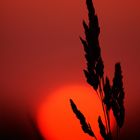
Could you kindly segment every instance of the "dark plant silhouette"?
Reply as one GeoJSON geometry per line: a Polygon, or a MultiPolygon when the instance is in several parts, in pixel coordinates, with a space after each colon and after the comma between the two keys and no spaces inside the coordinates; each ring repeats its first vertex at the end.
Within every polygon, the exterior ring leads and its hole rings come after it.
{"type": "Polygon", "coordinates": [[[86,122],[86,120],[84,116],[77,108],[73,101],[70,99],[70,102],[72,109],[76,116],[80,121],[81,126],[83,131],[86,133],[87,133],[91,136],[96,138],[91,128],[90,124],[86,122]]]}
{"type": "MultiPolygon", "coordinates": [[[[122,78],[123,78],[120,63],[116,63],[115,66],[115,72],[113,81],[113,85],[111,85],[108,77],[104,75],[104,66],[103,61],[101,55],[101,51],[99,43],[99,39],[100,29],[97,15],[95,14],[95,10],[93,5],[92,0],[86,0],[86,3],[88,11],[88,18],[89,22],[88,24],[84,21],[83,20],[83,25],[85,33],[85,39],[84,39],[80,37],[81,42],[84,48],[86,61],[87,61],[87,67],[84,71],[85,76],[89,85],[91,85],[98,95],[101,101],[105,119],[105,123],[104,125],[100,116],[99,116],[98,120],[99,130],[100,128],[100,133],[104,140],[112,140],[114,139],[110,128],[110,110],[112,110],[115,118],[116,120],[117,127],[120,128],[123,126],[124,122],[125,111],[124,106],[124,92],[122,78]]],[[[85,117],[77,108],[73,100],[71,99],[70,98],[70,102],[72,109],[76,116],[80,121],[83,131],[93,137],[96,138],[96,137],[89,123],[87,123],[85,117]]]]}

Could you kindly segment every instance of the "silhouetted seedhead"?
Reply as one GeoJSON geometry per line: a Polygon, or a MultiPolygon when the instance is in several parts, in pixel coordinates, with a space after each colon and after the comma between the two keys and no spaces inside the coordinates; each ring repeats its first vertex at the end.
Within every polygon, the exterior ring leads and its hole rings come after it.
{"type": "Polygon", "coordinates": [[[95,13],[95,9],[93,5],[92,0],[86,0],[86,3],[88,11],[89,26],[89,27],[93,34],[92,33],[93,37],[92,35],[93,39],[96,38],[98,39],[98,36],[100,32],[100,28],[98,22],[98,18],[95,13]]]}
{"type": "Polygon", "coordinates": [[[96,138],[93,131],[92,130],[90,124],[86,122],[86,120],[83,114],[78,110],[76,105],[75,104],[71,98],[70,100],[70,104],[72,108],[72,109],[76,116],[79,120],[83,131],[89,135],[96,138]]]}
{"type": "Polygon", "coordinates": [[[123,82],[122,79],[123,78],[122,73],[121,67],[120,63],[116,63],[115,66],[115,72],[114,76],[113,83],[112,91],[114,95],[114,98],[118,98],[121,102],[123,102],[124,96],[123,82]]]}
{"type": "Polygon", "coordinates": [[[124,92],[122,78],[123,78],[122,74],[121,67],[120,63],[116,63],[115,68],[115,72],[113,81],[112,92],[113,97],[112,108],[115,118],[117,123],[120,128],[123,126],[125,114],[124,103],[124,92]]]}
{"type": "Polygon", "coordinates": [[[85,40],[81,38],[80,39],[83,45],[85,51],[85,55],[87,62],[87,70],[84,70],[85,76],[87,78],[87,82],[96,90],[97,90],[100,82],[100,79],[103,77],[104,73],[104,65],[101,56],[101,50],[99,44],[98,37],[100,32],[100,28],[98,23],[98,19],[95,13],[95,10],[92,3],[92,0],[86,0],[87,7],[88,11],[88,16],[89,22],[88,26],[85,21],[83,21],[83,25],[85,32],[85,40]]]}
{"type": "Polygon", "coordinates": [[[103,140],[111,140],[109,136],[110,135],[106,133],[106,130],[104,125],[102,121],[100,115],[98,118],[98,124],[100,129],[100,133],[103,138],[105,139],[103,140]]]}

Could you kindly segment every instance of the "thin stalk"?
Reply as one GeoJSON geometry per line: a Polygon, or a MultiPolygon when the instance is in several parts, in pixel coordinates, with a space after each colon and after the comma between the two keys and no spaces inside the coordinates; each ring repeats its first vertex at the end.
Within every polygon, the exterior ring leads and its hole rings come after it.
{"type": "MultiPolygon", "coordinates": [[[[111,134],[110,121],[109,112],[108,111],[106,107],[105,109],[105,104],[103,102],[103,93],[102,89],[101,84],[99,84],[100,88],[99,86],[100,90],[100,93],[102,101],[100,102],[102,102],[102,106],[104,111],[104,115],[106,120],[107,134],[108,132],[111,140],[112,138],[111,134]]],[[[102,80],[101,83],[102,81],[102,86],[104,86],[104,78],[100,79],[102,80]]]]}
{"type": "MultiPolygon", "coordinates": [[[[104,103],[103,105],[102,98],[100,92],[99,93],[96,91],[97,94],[100,101],[101,101],[103,110],[105,120],[106,128],[107,126],[107,118],[105,112],[104,103]]],[[[107,131],[108,131],[108,130],[107,129],[107,131]]]]}
{"type": "Polygon", "coordinates": [[[97,140],[96,136],[94,136],[94,140],[95,138],[97,140]]]}
{"type": "Polygon", "coordinates": [[[98,97],[101,102],[102,100],[102,99],[99,93],[96,91],[98,97]]]}
{"type": "MultiPolygon", "coordinates": [[[[104,114],[106,126],[107,134],[109,132],[108,121],[106,111],[103,101],[101,101],[104,114]]],[[[102,94],[101,97],[102,99],[102,94]]]]}
{"type": "Polygon", "coordinates": [[[103,102],[103,95],[101,87],[101,84],[99,84],[99,93],[101,100],[103,111],[105,119],[106,126],[107,134],[109,131],[108,120],[106,112],[105,106],[103,102]]]}

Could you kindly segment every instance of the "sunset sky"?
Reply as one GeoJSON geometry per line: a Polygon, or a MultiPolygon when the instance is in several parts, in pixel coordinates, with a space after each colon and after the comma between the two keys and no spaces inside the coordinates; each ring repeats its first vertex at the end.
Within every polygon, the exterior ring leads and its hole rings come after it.
{"type": "MultiPolygon", "coordinates": [[[[18,128],[24,131],[30,126],[26,121],[26,114],[31,114],[35,117],[38,106],[45,97],[60,87],[73,84],[87,84],[83,72],[86,66],[86,62],[84,56],[84,51],[79,39],[79,36],[85,37],[82,25],[82,20],[87,18],[87,12],[85,2],[85,0],[16,0],[4,0],[0,2],[0,130],[4,130],[2,132],[10,135],[12,129],[16,136],[18,128]]],[[[106,1],[102,0],[94,0],[94,3],[99,20],[101,29],[100,40],[100,44],[105,67],[105,72],[112,80],[114,72],[114,65],[117,61],[121,62],[124,79],[125,97],[126,119],[121,135],[122,139],[132,138],[135,139],[138,134],[140,121],[140,84],[139,86],[140,75],[140,0],[116,0],[118,1],[110,0],[106,1]]],[[[24,132],[28,135],[29,132],[24,132]]]]}

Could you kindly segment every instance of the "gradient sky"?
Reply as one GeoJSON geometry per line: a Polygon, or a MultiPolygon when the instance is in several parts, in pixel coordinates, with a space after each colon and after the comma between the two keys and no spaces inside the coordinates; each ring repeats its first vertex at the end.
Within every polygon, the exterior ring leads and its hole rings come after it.
{"type": "MultiPolygon", "coordinates": [[[[87,84],[82,70],[86,67],[83,48],[79,40],[79,36],[84,36],[82,25],[82,20],[87,18],[87,13],[85,4],[85,0],[72,0],[68,1],[62,0],[8,0],[4,0],[0,2],[0,81],[0,109],[6,121],[5,115],[11,115],[11,120],[14,120],[15,116],[20,120],[26,111],[28,106],[28,111],[36,112],[36,107],[43,98],[54,90],[63,85],[72,84],[70,83],[87,84]],[[42,93],[45,89],[46,94],[42,93]]],[[[115,1],[111,0],[106,1],[102,0],[95,0],[94,2],[99,19],[101,29],[100,40],[100,45],[102,50],[102,54],[105,66],[105,71],[112,79],[114,71],[114,63],[120,61],[121,61],[124,78],[124,86],[126,94],[125,102],[126,106],[126,123],[124,127],[123,133],[127,133],[130,138],[133,134],[137,135],[138,131],[132,132],[133,128],[139,129],[140,119],[140,108],[139,110],[140,102],[140,88],[139,84],[140,74],[140,53],[140,14],[139,10],[140,4],[140,0],[119,0],[115,1]]],[[[126,134],[123,138],[127,138],[126,134]]]]}

